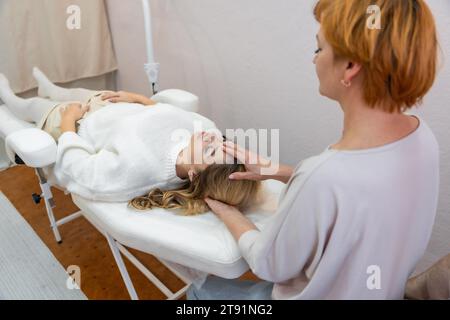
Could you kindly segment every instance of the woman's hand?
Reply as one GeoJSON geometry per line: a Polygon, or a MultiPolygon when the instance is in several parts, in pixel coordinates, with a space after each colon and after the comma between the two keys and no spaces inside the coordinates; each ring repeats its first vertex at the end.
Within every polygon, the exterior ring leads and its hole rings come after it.
{"type": "Polygon", "coordinates": [[[259,181],[271,179],[278,180],[282,182],[287,183],[293,172],[293,168],[289,166],[277,164],[274,164],[269,160],[258,155],[235,144],[230,141],[226,141],[223,146],[223,149],[226,153],[235,158],[245,165],[247,172],[236,172],[230,175],[229,179],[236,180],[250,180],[259,181]],[[264,175],[262,173],[264,169],[270,169],[272,165],[278,169],[274,174],[264,175]]]}
{"type": "Polygon", "coordinates": [[[75,122],[83,118],[84,114],[89,111],[89,105],[83,105],[79,103],[72,103],[74,104],[69,104],[63,108],[60,108],[61,118],[62,120],[67,119],[69,119],[75,122]]]}
{"type": "Polygon", "coordinates": [[[137,102],[137,99],[136,94],[130,92],[122,91],[118,91],[116,92],[107,92],[102,94],[101,97],[102,100],[108,100],[108,101],[113,103],[122,102],[133,103],[137,102]]]}
{"type": "Polygon", "coordinates": [[[78,103],[69,104],[63,108],[60,108],[61,117],[61,121],[60,128],[62,133],[69,131],[72,132],[76,132],[76,128],[75,123],[83,117],[85,113],[89,111],[89,105],[82,105],[78,103]]]}
{"type": "Polygon", "coordinates": [[[154,105],[155,103],[154,101],[142,95],[137,94],[135,93],[123,91],[120,91],[116,92],[107,92],[102,94],[101,97],[102,100],[107,100],[112,103],[124,102],[129,103],[137,103],[145,105],[154,105]]]}

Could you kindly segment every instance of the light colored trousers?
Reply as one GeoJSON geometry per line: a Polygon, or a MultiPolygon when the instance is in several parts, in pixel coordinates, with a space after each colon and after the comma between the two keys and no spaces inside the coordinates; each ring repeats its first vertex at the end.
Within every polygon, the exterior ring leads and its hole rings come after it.
{"type": "Polygon", "coordinates": [[[76,126],[77,130],[81,121],[92,114],[110,103],[110,102],[102,100],[100,96],[104,93],[110,91],[100,91],[95,93],[86,101],[70,101],[62,103],[56,105],[52,108],[44,115],[39,123],[37,123],[37,127],[47,132],[57,141],[60,135],[62,134],[60,129],[61,121],[61,115],[60,110],[64,108],[69,104],[78,103],[89,105],[90,107],[89,111],[78,121],[76,126]]]}
{"type": "Polygon", "coordinates": [[[262,281],[258,282],[249,280],[230,279],[226,279],[210,275],[200,289],[192,285],[187,292],[187,299],[190,300],[271,300],[271,296],[273,287],[273,283],[262,281]]]}

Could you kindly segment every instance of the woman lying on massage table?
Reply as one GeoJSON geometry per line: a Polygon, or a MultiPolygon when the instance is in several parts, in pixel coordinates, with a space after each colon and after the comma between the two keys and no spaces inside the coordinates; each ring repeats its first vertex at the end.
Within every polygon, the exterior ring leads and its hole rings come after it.
{"type": "Polygon", "coordinates": [[[181,209],[186,216],[207,211],[208,207],[203,199],[207,196],[244,209],[256,201],[260,183],[253,181],[231,181],[227,178],[231,173],[245,171],[245,167],[223,151],[223,137],[212,121],[196,113],[186,111],[168,104],[157,103],[141,95],[126,92],[94,91],[83,89],[67,89],[55,86],[39,69],[35,68],[33,74],[39,84],[39,97],[22,99],[14,95],[5,76],[0,73],[0,97],[14,114],[25,121],[33,122],[40,128],[52,135],[58,143],[57,158],[53,171],[59,185],[71,192],[91,200],[108,201],[127,201],[136,209],[149,209],[153,207],[181,209]]]}

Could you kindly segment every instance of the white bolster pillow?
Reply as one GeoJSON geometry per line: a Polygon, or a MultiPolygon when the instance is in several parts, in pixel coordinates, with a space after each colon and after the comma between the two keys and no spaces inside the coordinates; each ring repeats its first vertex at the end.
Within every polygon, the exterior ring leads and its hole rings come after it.
{"type": "Polygon", "coordinates": [[[170,104],[180,108],[184,110],[194,112],[198,112],[199,106],[199,98],[195,95],[186,91],[177,89],[170,89],[159,92],[151,98],[151,99],[157,102],[170,104]]]}
{"type": "Polygon", "coordinates": [[[15,155],[19,156],[27,166],[35,168],[43,168],[55,163],[56,159],[57,146],[54,138],[44,131],[36,128],[29,128],[21,130],[12,133],[6,137],[5,142],[6,152],[10,160],[14,163],[16,163],[15,155]]]}

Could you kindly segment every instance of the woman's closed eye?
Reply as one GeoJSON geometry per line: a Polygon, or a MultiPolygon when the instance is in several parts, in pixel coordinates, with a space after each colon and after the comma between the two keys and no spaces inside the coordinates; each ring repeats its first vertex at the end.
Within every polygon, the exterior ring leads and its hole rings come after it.
{"type": "Polygon", "coordinates": [[[206,152],[205,152],[207,156],[214,156],[215,152],[215,148],[213,146],[209,146],[208,148],[207,146],[206,152]]]}
{"type": "Polygon", "coordinates": [[[322,51],[322,50],[323,49],[319,48],[313,53],[317,54],[322,51]]]}

